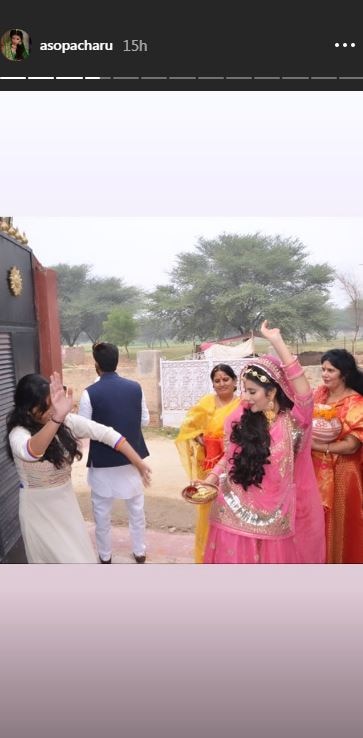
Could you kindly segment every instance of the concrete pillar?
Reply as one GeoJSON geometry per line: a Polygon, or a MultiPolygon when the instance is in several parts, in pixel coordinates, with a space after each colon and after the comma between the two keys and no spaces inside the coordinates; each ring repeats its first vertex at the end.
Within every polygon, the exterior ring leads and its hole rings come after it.
{"type": "Polygon", "coordinates": [[[61,342],[59,312],[57,298],[57,276],[55,271],[43,267],[33,255],[32,258],[32,263],[34,279],[34,292],[35,306],[39,332],[39,351],[40,373],[48,378],[52,372],[57,371],[62,376],[61,342]]]}
{"type": "Polygon", "coordinates": [[[161,427],[161,401],[160,378],[160,365],[161,351],[153,350],[142,350],[137,353],[137,368],[138,380],[143,388],[147,404],[150,414],[150,426],[157,427],[161,427]]]}

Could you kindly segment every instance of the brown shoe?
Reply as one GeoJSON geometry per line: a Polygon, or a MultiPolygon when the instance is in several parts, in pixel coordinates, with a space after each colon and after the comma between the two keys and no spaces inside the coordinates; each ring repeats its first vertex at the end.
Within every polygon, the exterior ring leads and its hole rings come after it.
{"type": "Polygon", "coordinates": [[[137,555],[134,553],[133,552],[133,556],[136,562],[136,563],[141,564],[145,563],[146,559],[146,555],[137,555]]]}
{"type": "Polygon", "coordinates": [[[103,560],[99,555],[99,560],[101,564],[111,564],[112,562],[112,557],[108,560],[103,560]]]}

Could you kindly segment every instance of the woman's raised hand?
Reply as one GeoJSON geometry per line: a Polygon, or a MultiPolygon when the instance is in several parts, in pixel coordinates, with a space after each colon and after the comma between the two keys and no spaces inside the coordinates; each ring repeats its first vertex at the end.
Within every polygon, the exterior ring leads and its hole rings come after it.
{"type": "Polygon", "coordinates": [[[71,388],[68,388],[66,393],[65,391],[60,376],[58,372],[54,372],[50,378],[50,391],[51,403],[54,416],[57,421],[63,421],[66,415],[72,410],[73,404],[73,392],[71,388]]]}
{"type": "Polygon", "coordinates": [[[278,328],[269,328],[267,320],[264,320],[261,326],[260,331],[263,337],[273,343],[274,340],[283,338],[281,336],[280,329],[278,328]]]}

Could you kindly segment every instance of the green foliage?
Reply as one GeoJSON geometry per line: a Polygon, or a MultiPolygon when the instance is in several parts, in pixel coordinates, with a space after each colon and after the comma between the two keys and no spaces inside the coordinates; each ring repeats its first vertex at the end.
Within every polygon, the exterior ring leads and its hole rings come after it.
{"type": "Polygon", "coordinates": [[[168,345],[169,340],[173,338],[174,330],[171,318],[178,306],[178,298],[174,289],[169,286],[157,286],[156,290],[147,296],[144,301],[143,311],[139,314],[138,321],[138,333],[140,340],[144,341],[149,347],[153,348],[156,343],[160,347],[164,344],[168,345]]]}
{"type": "Polygon", "coordinates": [[[160,316],[172,335],[182,341],[215,338],[258,330],[262,320],[266,317],[279,326],[287,340],[306,340],[308,333],[328,337],[332,330],[330,319],[329,293],[328,288],[334,277],[333,269],[327,264],[310,265],[307,261],[305,246],[297,239],[266,236],[256,233],[247,235],[223,234],[214,240],[199,239],[195,253],[182,253],[178,255],[176,267],[171,271],[171,284],[163,295],[159,286],[152,296],[154,300],[153,318],[160,316]]]}
{"type": "Polygon", "coordinates": [[[127,355],[129,356],[128,345],[135,339],[137,332],[137,323],[131,314],[123,308],[117,307],[112,309],[108,316],[107,320],[103,324],[103,337],[105,340],[115,344],[115,345],[125,347],[127,355]]]}
{"type": "Polygon", "coordinates": [[[140,306],[143,292],[134,287],[125,285],[121,279],[115,277],[103,278],[96,278],[91,276],[91,266],[85,264],[73,266],[65,264],[59,264],[52,267],[57,272],[58,294],[62,339],[70,346],[75,344],[81,333],[85,332],[93,343],[100,338],[103,324],[112,308],[118,306],[126,307],[130,313],[134,313],[140,306]]]}
{"type": "Polygon", "coordinates": [[[51,267],[57,274],[58,303],[60,315],[61,333],[63,341],[69,346],[73,346],[77,341],[78,336],[82,333],[84,321],[81,294],[87,283],[91,269],[89,265],[84,264],[73,266],[62,263],[51,267]]]}
{"type": "Polygon", "coordinates": [[[355,354],[358,335],[363,322],[363,295],[360,283],[356,276],[343,273],[337,273],[337,281],[343,291],[349,300],[347,316],[348,314],[351,319],[351,324],[354,334],[352,342],[352,353],[355,354]]]}
{"type": "MultiPolygon", "coordinates": [[[[99,339],[108,315],[116,308],[122,308],[137,321],[139,339],[151,347],[155,345],[166,346],[173,340],[199,342],[205,340],[258,331],[264,317],[280,327],[285,338],[290,341],[306,341],[309,335],[327,339],[334,334],[336,314],[329,302],[329,286],[334,278],[333,269],[327,264],[308,264],[305,245],[298,239],[266,236],[259,233],[241,235],[224,233],[214,239],[199,238],[193,253],[179,253],[175,268],[171,271],[169,285],[160,285],[148,295],[114,277],[105,279],[90,277],[91,266],[82,264],[72,267],[61,263],[53,268],[57,271],[62,338],[70,345],[74,344],[82,332],[86,333],[92,342],[99,339]]],[[[118,338],[116,343],[127,346],[133,340],[126,329],[126,343],[118,338]]]]}

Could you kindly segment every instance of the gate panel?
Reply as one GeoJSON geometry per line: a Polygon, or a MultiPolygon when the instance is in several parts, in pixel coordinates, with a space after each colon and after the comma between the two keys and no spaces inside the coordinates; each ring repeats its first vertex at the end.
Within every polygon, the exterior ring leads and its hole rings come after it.
{"type": "Polygon", "coordinates": [[[19,482],[14,464],[8,457],[6,443],[6,416],[13,405],[13,396],[16,383],[24,374],[39,371],[39,357],[38,334],[34,298],[34,288],[31,249],[19,243],[6,233],[0,232],[0,239],[0,562],[24,563],[26,560],[21,538],[18,518],[19,482]]]}
{"type": "Polygon", "coordinates": [[[19,482],[15,467],[7,454],[6,429],[6,417],[13,406],[13,398],[15,387],[15,376],[11,337],[10,333],[0,333],[0,467],[1,471],[0,490],[0,560],[3,560],[20,537],[20,529],[18,520],[19,488],[19,482]]]}

